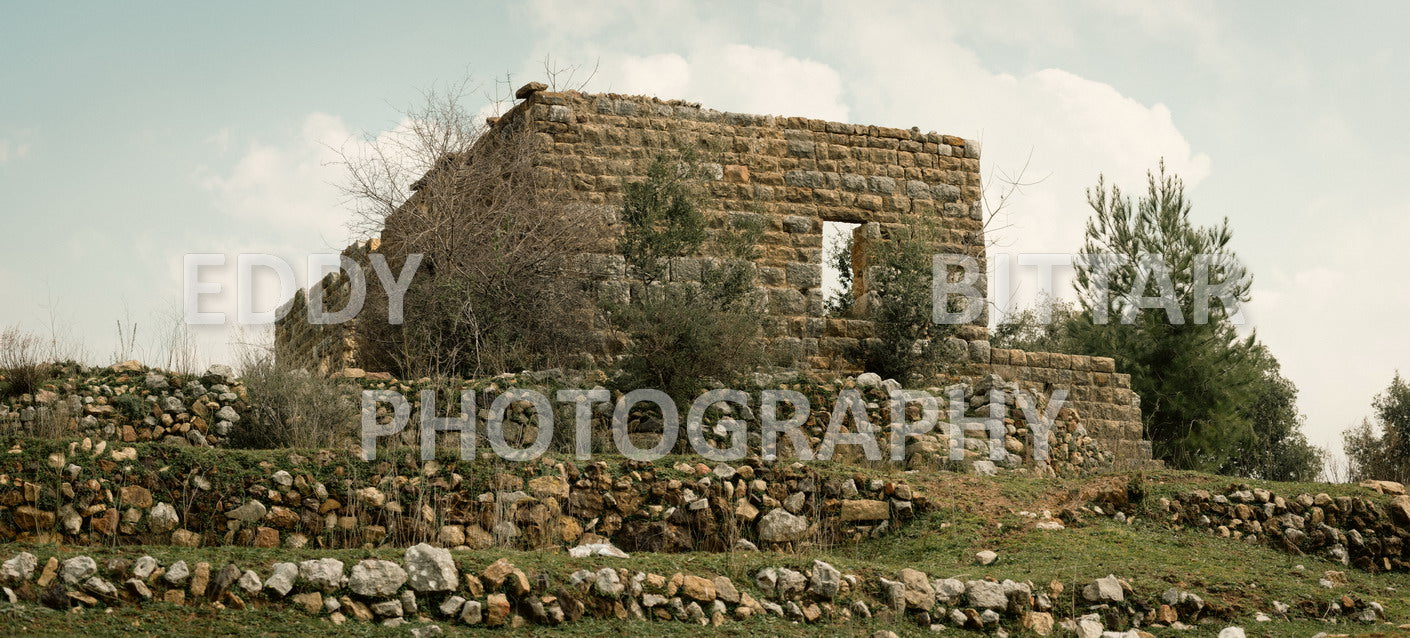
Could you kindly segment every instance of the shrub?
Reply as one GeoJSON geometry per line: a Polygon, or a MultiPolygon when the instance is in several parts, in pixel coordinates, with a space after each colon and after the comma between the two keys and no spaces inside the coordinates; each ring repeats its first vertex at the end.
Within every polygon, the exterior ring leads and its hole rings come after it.
{"type": "Polygon", "coordinates": [[[53,372],[52,366],[41,361],[41,340],[33,335],[12,327],[0,332],[0,379],[3,379],[3,394],[11,396],[33,394],[39,390],[42,383],[52,378],[53,372]]]}
{"type": "Polygon", "coordinates": [[[238,425],[231,431],[230,442],[233,447],[254,448],[298,447],[303,448],[332,447],[356,439],[359,419],[357,392],[328,378],[304,370],[276,364],[269,355],[247,357],[243,367],[243,377],[249,406],[238,425]]]}
{"type": "MultiPolygon", "coordinates": [[[[873,295],[868,305],[876,337],[866,341],[861,349],[864,367],[871,372],[906,383],[914,377],[922,378],[936,374],[950,357],[944,348],[945,340],[957,332],[957,326],[932,323],[932,267],[930,251],[926,242],[914,235],[876,243],[868,248],[873,254],[868,256],[868,294],[873,295]]],[[[925,229],[915,229],[918,234],[925,229]]]]}
{"type": "Polygon", "coordinates": [[[755,217],[742,217],[713,235],[714,252],[724,258],[702,258],[698,280],[668,276],[672,261],[700,254],[707,237],[702,209],[709,201],[700,186],[702,172],[693,153],[683,153],[678,157],[662,156],[653,161],[643,181],[627,183],[621,217],[627,228],[620,247],[636,292],[633,302],[612,309],[613,323],[630,338],[620,365],[628,383],[662,390],[680,401],[688,401],[711,380],[728,382],[763,361],[757,343],[760,321],[754,291],[753,256],[762,225],[755,217]]]}
{"type": "Polygon", "coordinates": [[[140,396],[130,393],[117,395],[112,402],[117,412],[132,421],[140,421],[148,412],[148,408],[146,403],[140,396]]]}
{"type": "Polygon", "coordinates": [[[425,103],[405,115],[410,127],[404,135],[385,138],[369,135],[367,153],[345,153],[342,158],[348,177],[345,188],[363,231],[381,234],[380,252],[397,274],[411,254],[422,256],[404,300],[404,323],[394,325],[389,319],[385,294],[380,286],[369,286],[365,308],[358,321],[359,352],[366,367],[390,371],[403,378],[469,376],[574,365],[597,345],[592,340],[602,316],[585,291],[587,280],[580,256],[606,250],[606,215],[576,195],[569,174],[537,165],[539,138],[511,121],[487,129],[480,114],[464,109],[459,92],[428,92],[425,103]]]}

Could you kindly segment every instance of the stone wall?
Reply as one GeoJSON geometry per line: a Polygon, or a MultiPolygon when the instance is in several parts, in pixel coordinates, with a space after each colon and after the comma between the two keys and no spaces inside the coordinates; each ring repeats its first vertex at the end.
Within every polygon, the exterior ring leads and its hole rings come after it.
{"type": "MultiPolygon", "coordinates": [[[[800,369],[834,373],[858,371],[858,364],[847,357],[874,333],[867,319],[828,316],[822,286],[823,224],[830,221],[862,224],[854,234],[855,293],[866,291],[865,260],[868,242],[907,236],[923,223],[933,229],[932,251],[964,254],[975,259],[983,274],[985,258],[978,143],[932,132],[788,117],[720,112],[689,102],[622,95],[548,91],[533,83],[518,91],[522,101],[491,125],[495,131],[513,126],[537,137],[538,165],[568,177],[574,196],[614,219],[625,180],[642,178],[656,156],[684,148],[698,150],[711,178],[706,185],[713,199],[708,215],[712,234],[754,220],[764,227],[754,264],[760,304],[766,314],[762,337],[774,360],[800,369]]],[[[1112,359],[990,349],[986,312],[952,338],[949,351],[960,353],[966,382],[992,373],[1031,389],[1068,388],[1073,408],[1085,415],[1088,433],[1124,464],[1143,464],[1151,459],[1150,443],[1143,441],[1138,397],[1130,390],[1129,375],[1116,374],[1112,359]]],[[[298,311],[280,321],[277,340],[286,358],[327,371],[358,365],[355,339],[339,326],[309,326],[298,311]]],[[[583,256],[606,299],[624,302],[633,293],[622,256],[609,246],[603,253],[583,256]]],[[[668,276],[675,281],[698,281],[711,255],[673,261],[668,276]]],[[[984,274],[976,285],[986,290],[984,274]]],[[[297,311],[304,299],[292,301],[297,311]]]]}
{"type": "MultiPolygon", "coordinates": [[[[356,324],[352,322],[336,324],[314,324],[307,321],[308,295],[304,290],[299,290],[292,299],[279,309],[275,326],[275,356],[281,361],[327,374],[357,365],[357,341],[356,324]]],[[[333,311],[346,307],[350,297],[350,280],[340,272],[334,272],[325,277],[314,286],[321,291],[324,310],[333,311]]],[[[378,250],[381,241],[375,238],[348,246],[341,254],[364,266],[368,265],[368,255],[378,250]]]]}
{"type": "MultiPolygon", "coordinates": [[[[1004,379],[1015,381],[1022,388],[1048,396],[1060,388],[1067,391],[1066,406],[1077,413],[1086,431],[1104,449],[1112,453],[1118,466],[1144,466],[1152,460],[1152,444],[1145,439],[1139,397],[1131,388],[1130,374],[1116,373],[1113,358],[1053,353],[1038,353],[995,348],[990,350],[987,371],[1004,379]]],[[[982,361],[972,357],[971,365],[983,370],[982,361]]]]}
{"type": "MultiPolygon", "coordinates": [[[[718,112],[692,103],[633,96],[536,91],[498,121],[496,127],[519,123],[536,132],[545,150],[543,165],[569,174],[581,197],[614,210],[619,205],[623,179],[641,177],[658,154],[680,148],[698,149],[713,179],[707,186],[713,198],[712,225],[717,230],[747,219],[762,222],[764,230],[755,264],[768,318],[764,335],[774,349],[811,369],[855,369],[845,358],[861,339],[870,336],[870,322],[827,317],[822,286],[823,222],[861,223],[853,256],[864,254],[866,242],[908,235],[922,223],[932,223],[936,232],[935,252],[962,253],[975,258],[982,270],[984,259],[978,144],[958,137],[900,129],[799,118],[718,112]]],[[[601,273],[608,281],[607,289],[625,293],[624,267],[618,255],[601,255],[601,273]]],[[[698,259],[681,259],[670,269],[673,280],[698,280],[702,266],[698,259]]],[[[987,334],[985,315],[961,333],[967,339],[981,339],[987,334]]],[[[858,291],[865,290],[865,275],[859,272],[858,291]]]]}

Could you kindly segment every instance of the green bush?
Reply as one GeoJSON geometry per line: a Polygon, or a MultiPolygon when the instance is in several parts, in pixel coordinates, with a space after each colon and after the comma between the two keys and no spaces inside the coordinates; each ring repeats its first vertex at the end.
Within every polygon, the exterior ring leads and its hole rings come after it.
{"type": "Polygon", "coordinates": [[[307,448],[330,447],[353,441],[357,436],[360,413],[357,393],[354,388],[304,370],[277,365],[270,356],[249,357],[242,368],[248,406],[241,420],[231,432],[230,443],[235,448],[277,448],[288,447],[307,448]]]}
{"type": "Polygon", "coordinates": [[[909,237],[877,242],[869,246],[868,295],[874,295],[868,313],[873,323],[875,338],[866,341],[862,347],[863,364],[866,370],[904,383],[931,376],[942,370],[951,355],[945,348],[946,340],[956,334],[957,326],[932,322],[932,260],[929,245],[918,236],[925,229],[913,229],[916,233],[909,237]]]}
{"type": "Polygon", "coordinates": [[[699,256],[707,238],[702,208],[709,202],[699,183],[703,174],[693,153],[682,153],[680,157],[658,157],[651,165],[644,180],[627,183],[621,215],[627,230],[620,247],[636,292],[632,301],[612,309],[613,324],[629,338],[619,366],[628,384],[659,389],[682,401],[688,400],[711,380],[728,382],[763,362],[757,342],[760,322],[754,289],[754,270],[750,262],[763,225],[752,217],[740,218],[733,226],[718,230],[712,240],[720,258],[700,258],[699,278],[669,277],[672,260],[699,256]]]}
{"type": "Polygon", "coordinates": [[[139,395],[129,393],[119,395],[114,398],[112,403],[118,413],[133,421],[140,421],[149,411],[146,403],[139,395]]]}

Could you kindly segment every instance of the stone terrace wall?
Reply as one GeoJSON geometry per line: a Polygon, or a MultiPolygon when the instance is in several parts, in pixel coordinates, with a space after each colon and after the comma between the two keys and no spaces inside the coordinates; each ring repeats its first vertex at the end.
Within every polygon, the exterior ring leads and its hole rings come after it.
{"type": "Polygon", "coordinates": [[[987,369],[974,360],[970,368],[988,371],[1027,389],[1049,395],[1056,389],[1065,389],[1068,393],[1066,406],[1077,412],[1089,435],[1105,450],[1115,455],[1117,466],[1140,466],[1148,464],[1152,458],[1151,442],[1145,440],[1139,396],[1131,389],[1129,374],[1116,373],[1113,358],[1053,353],[1040,353],[995,348],[990,350],[987,369]]]}

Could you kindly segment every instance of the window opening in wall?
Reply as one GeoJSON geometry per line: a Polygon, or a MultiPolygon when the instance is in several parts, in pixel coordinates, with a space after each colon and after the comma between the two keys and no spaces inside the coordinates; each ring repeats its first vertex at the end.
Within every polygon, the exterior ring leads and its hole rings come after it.
{"type": "Polygon", "coordinates": [[[855,223],[823,221],[822,285],[827,315],[837,317],[850,316],[854,304],[853,233],[860,225],[855,223]]]}

